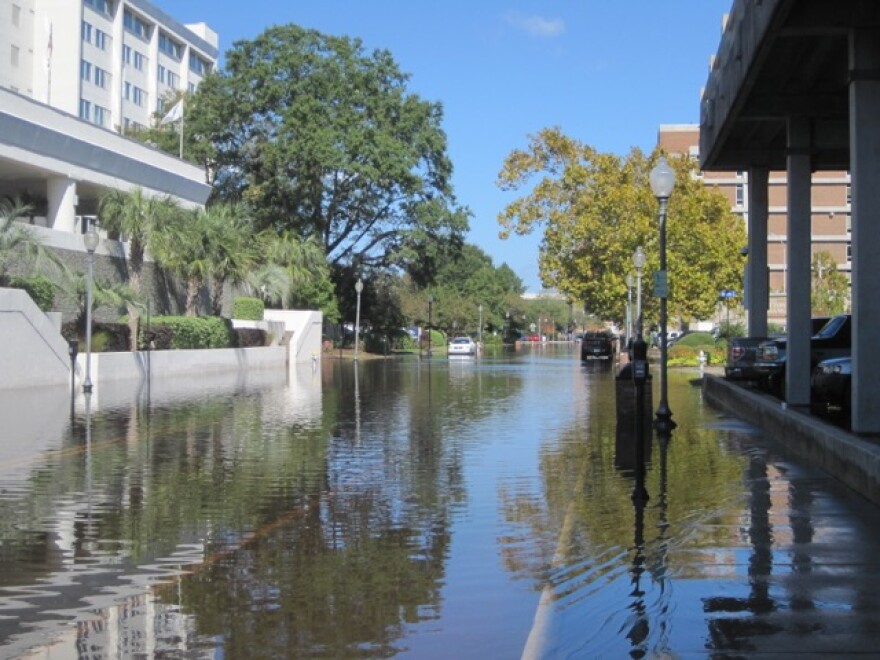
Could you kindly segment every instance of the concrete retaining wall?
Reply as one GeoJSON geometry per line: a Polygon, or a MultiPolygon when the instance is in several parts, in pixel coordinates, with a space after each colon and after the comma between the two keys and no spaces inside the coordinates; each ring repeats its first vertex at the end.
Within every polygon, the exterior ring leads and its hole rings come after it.
{"type": "Polygon", "coordinates": [[[790,408],[777,399],[714,376],[706,375],[703,380],[703,388],[706,401],[711,405],[762,429],[768,437],[782,443],[813,464],[823,469],[848,486],[874,502],[880,505],[880,447],[875,440],[860,437],[825,422],[802,411],[790,408]]]}
{"type": "Polygon", "coordinates": [[[0,288],[0,347],[0,390],[52,385],[62,385],[70,381],[70,361],[67,342],[62,338],[55,322],[40,310],[24,290],[0,288]]]}

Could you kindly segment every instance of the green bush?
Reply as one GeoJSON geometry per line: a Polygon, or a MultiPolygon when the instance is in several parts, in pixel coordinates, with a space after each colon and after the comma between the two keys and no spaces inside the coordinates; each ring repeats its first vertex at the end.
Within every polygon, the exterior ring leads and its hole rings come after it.
{"type": "Polygon", "coordinates": [[[154,344],[157,349],[227,348],[235,345],[235,336],[229,321],[218,317],[178,317],[153,317],[151,330],[155,333],[154,344]]]}
{"type": "Polygon", "coordinates": [[[243,320],[252,320],[261,321],[264,317],[264,305],[263,301],[257,298],[245,297],[239,297],[234,300],[232,318],[243,320]]]}
{"type": "Polygon", "coordinates": [[[55,285],[51,280],[44,276],[35,276],[31,277],[13,277],[10,282],[10,287],[21,289],[27,292],[38,307],[43,311],[49,311],[54,307],[55,291],[55,285]]]}

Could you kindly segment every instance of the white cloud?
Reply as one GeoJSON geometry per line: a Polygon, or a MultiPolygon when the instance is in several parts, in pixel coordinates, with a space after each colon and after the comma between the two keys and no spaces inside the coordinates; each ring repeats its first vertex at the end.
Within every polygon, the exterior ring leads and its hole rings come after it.
{"type": "Polygon", "coordinates": [[[527,16],[517,12],[511,12],[506,17],[508,24],[525,31],[532,36],[541,37],[554,37],[563,33],[565,29],[565,22],[561,19],[550,19],[539,16],[527,16]]]}

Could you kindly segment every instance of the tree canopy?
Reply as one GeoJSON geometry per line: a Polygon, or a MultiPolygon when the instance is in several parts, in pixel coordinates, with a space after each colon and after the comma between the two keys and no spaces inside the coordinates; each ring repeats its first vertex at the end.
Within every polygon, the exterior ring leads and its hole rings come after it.
{"type": "MultiPolygon", "coordinates": [[[[600,152],[554,129],[546,129],[531,138],[528,148],[509,153],[498,176],[498,187],[508,191],[530,190],[509,204],[498,217],[502,238],[514,233],[526,234],[543,227],[539,258],[540,274],[545,285],[553,287],[573,299],[583,300],[587,311],[607,320],[623,321],[627,295],[626,275],[635,272],[631,255],[642,245],[648,258],[643,274],[643,308],[647,318],[657,314],[657,300],[651,296],[651,276],[659,267],[658,204],[649,187],[649,173],[658,154],[647,155],[635,148],[624,157],[600,152]]],[[[669,159],[677,173],[676,185],[669,200],[667,218],[667,260],[670,313],[686,320],[711,317],[721,289],[741,290],[744,264],[739,253],[746,240],[744,224],[730,210],[728,202],[719,191],[708,189],[699,178],[695,163],[686,157],[669,159]]]]}
{"type": "Polygon", "coordinates": [[[326,35],[293,25],[271,27],[252,41],[237,41],[226,55],[225,67],[208,76],[198,88],[186,113],[188,138],[202,143],[204,153],[198,156],[208,163],[216,196],[231,201],[244,200],[252,210],[259,229],[292,230],[304,238],[318,237],[332,265],[418,268],[436,252],[438,244],[459,241],[468,227],[469,212],[457,205],[450,184],[452,166],[448,157],[440,103],[427,102],[406,90],[408,76],[401,72],[388,50],[365,53],[360,40],[326,35]]]}

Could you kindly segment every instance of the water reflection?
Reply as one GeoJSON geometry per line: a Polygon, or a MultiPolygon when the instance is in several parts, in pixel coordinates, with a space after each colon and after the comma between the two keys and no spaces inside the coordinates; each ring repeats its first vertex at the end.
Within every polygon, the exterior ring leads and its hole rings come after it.
{"type": "MultiPolygon", "coordinates": [[[[0,642],[4,658],[39,652],[70,656],[377,657],[639,657],[770,653],[778,649],[861,648],[871,640],[877,601],[878,512],[792,460],[749,428],[718,418],[704,407],[692,374],[670,374],[670,401],[679,425],[667,443],[649,432],[641,448],[622,432],[615,411],[614,370],[583,366],[569,347],[543,347],[460,362],[443,358],[326,363],[289,373],[248,376],[247,382],[207,378],[186,384],[152,382],[150,394],[122,389],[79,401],[71,424],[65,390],[58,403],[42,391],[43,418],[15,421],[15,439],[0,450],[0,642]]],[[[19,410],[40,409],[18,394],[19,410]]]]}

